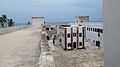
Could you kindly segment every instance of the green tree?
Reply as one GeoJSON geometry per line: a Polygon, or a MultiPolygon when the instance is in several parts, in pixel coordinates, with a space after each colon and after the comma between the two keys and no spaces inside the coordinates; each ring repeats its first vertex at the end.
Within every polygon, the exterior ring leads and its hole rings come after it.
{"type": "Polygon", "coordinates": [[[0,23],[2,27],[3,28],[4,28],[4,24],[3,19],[4,18],[0,17],[0,23]]]}
{"type": "Polygon", "coordinates": [[[14,26],[14,22],[13,19],[9,19],[8,24],[9,27],[13,27],[14,26]]]}
{"type": "Polygon", "coordinates": [[[7,26],[7,15],[3,14],[2,17],[4,26],[8,27],[7,26]]]}

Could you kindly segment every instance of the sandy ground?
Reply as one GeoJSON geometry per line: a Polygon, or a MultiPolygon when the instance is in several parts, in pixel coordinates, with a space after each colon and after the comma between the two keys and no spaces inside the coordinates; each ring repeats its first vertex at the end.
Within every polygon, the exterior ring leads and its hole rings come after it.
{"type": "Polygon", "coordinates": [[[86,49],[73,50],[65,51],[58,45],[55,46],[55,51],[54,49],[53,54],[55,65],[57,67],[103,67],[104,66],[104,62],[103,55],[104,57],[103,53],[103,49],[101,49],[97,47],[93,46],[87,42],[85,42],[85,47],[86,49]]]}
{"type": "Polygon", "coordinates": [[[3,35],[0,35],[0,67],[36,67],[37,65],[36,63],[38,59],[40,52],[39,45],[40,37],[40,33],[41,29],[40,28],[36,28],[33,26],[27,29],[21,30],[7,34],[3,35]]]}

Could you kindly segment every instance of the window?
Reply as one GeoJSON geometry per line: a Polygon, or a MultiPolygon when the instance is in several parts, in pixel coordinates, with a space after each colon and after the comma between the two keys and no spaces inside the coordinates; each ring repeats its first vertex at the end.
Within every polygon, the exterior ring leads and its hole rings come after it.
{"type": "Polygon", "coordinates": [[[70,38],[70,33],[69,34],[68,32],[67,37],[70,38]]]}
{"type": "Polygon", "coordinates": [[[62,42],[60,38],[59,41],[60,42],[62,42]]]}
{"type": "Polygon", "coordinates": [[[95,28],[93,28],[93,31],[95,31],[95,28]]]}
{"type": "Polygon", "coordinates": [[[47,40],[49,40],[49,36],[46,36],[47,40]]]}
{"type": "Polygon", "coordinates": [[[98,37],[100,37],[100,33],[98,33],[98,37]]]}
{"type": "Polygon", "coordinates": [[[76,33],[73,33],[73,37],[76,37],[76,33]]]}
{"type": "Polygon", "coordinates": [[[71,43],[68,43],[68,47],[71,47],[71,43]]]}
{"type": "Polygon", "coordinates": [[[100,32],[103,33],[103,29],[100,29],[100,32]]]}
{"type": "Polygon", "coordinates": [[[53,30],[53,27],[51,27],[51,30],[53,30]]]}
{"type": "Polygon", "coordinates": [[[49,28],[46,28],[46,30],[49,30],[49,28]]]}
{"type": "Polygon", "coordinates": [[[93,43],[95,43],[95,40],[93,40],[93,43]]]}
{"type": "Polygon", "coordinates": [[[95,27],[95,32],[97,32],[97,29],[95,27]]]}
{"type": "Polygon", "coordinates": [[[97,29],[97,32],[100,32],[100,29],[97,29]]]}
{"type": "Polygon", "coordinates": [[[92,32],[92,27],[91,30],[92,32]]]}
{"type": "Polygon", "coordinates": [[[82,37],[82,33],[79,33],[79,37],[82,37]]]}
{"type": "Polygon", "coordinates": [[[82,46],[82,42],[79,42],[79,46],[82,46]]]}
{"type": "Polygon", "coordinates": [[[96,41],[96,46],[100,47],[100,41],[96,41]]]}
{"type": "Polygon", "coordinates": [[[89,30],[90,32],[90,27],[89,30]]]}
{"type": "Polygon", "coordinates": [[[87,29],[88,30],[89,30],[88,26],[87,29]]]}

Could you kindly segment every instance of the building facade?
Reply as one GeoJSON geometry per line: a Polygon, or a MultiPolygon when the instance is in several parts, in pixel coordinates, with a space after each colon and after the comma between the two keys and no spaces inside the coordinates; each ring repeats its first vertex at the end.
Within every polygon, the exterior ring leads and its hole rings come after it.
{"type": "Polygon", "coordinates": [[[89,16],[75,16],[75,23],[82,23],[89,22],[89,16]]]}
{"type": "Polygon", "coordinates": [[[32,25],[42,27],[43,26],[45,21],[44,17],[32,17],[32,25]]]}
{"type": "Polygon", "coordinates": [[[103,0],[103,8],[104,6],[103,11],[103,17],[104,15],[103,20],[104,35],[103,33],[104,39],[103,37],[104,41],[104,46],[105,44],[104,49],[104,67],[120,67],[120,8],[119,10],[120,6],[120,0],[103,0]]]}
{"type": "Polygon", "coordinates": [[[60,38],[60,44],[63,48],[63,49],[67,50],[76,49],[84,48],[84,32],[83,34],[84,30],[84,26],[74,25],[68,25],[66,26],[61,26],[60,31],[60,36],[61,40],[60,38]]]}
{"type": "Polygon", "coordinates": [[[103,41],[103,23],[101,22],[90,22],[88,23],[80,23],[80,25],[85,26],[86,30],[85,28],[85,40],[92,44],[92,45],[97,46],[103,48],[104,48],[103,41]]]}

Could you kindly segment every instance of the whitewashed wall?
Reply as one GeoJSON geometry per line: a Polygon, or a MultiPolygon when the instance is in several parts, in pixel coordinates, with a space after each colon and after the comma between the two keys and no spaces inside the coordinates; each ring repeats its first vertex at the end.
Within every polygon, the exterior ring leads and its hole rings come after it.
{"type": "Polygon", "coordinates": [[[44,17],[32,17],[32,25],[36,27],[42,27],[42,24],[43,26],[45,19],[44,21],[44,17]]]}
{"type": "Polygon", "coordinates": [[[98,37],[98,32],[93,32],[93,28],[96,28],[103,29],[103,23],[101,22],[90,22],[88,23],[79,23],[82,25],[86,27],[86,37],[87,41],[94,45],[95,46],[96,46],[96,41],[100,41],[100,47],[104,48],[103,41],[103,33],[100,33],[100,37],[98,37]],[[90,31],[87,30],[87,28],[90,28],[90,31]],[[92,27],[92,32],[91,30],[92,27]],[[95,42],[93,42],[94,40],[95,42]]]}
{"type": "Polygon", "coordinates": [[[104,14],[103,23],[104,21],[103,25],[104,31],[104,36],[103,34],[104,38],[105,49],[104,52],[104,63],[105,61],[104,65],[105,63],[104,67],[120,67],[120,0],[103,0],[103,8],[104,6],[103,11],[103,16],[104,14]]]}

